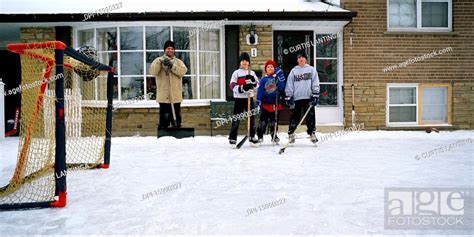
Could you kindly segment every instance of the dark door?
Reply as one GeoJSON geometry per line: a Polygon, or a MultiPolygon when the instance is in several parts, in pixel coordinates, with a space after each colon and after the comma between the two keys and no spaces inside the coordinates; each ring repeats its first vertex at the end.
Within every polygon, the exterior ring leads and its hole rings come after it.
{"type": "MultiPolygon", "coordinates": [[[[284,73],[286,78],[287,78],[292,68],[297,65],[297,54],[303,52],[308,56],[307,62],[309,65],[313,65],[314,51],[313,42],[313,31],[274,31],[273,36],[273,51],[274,59],[278,66],[282,69],[284,73]]],[[[289,124],[290,111],[285,105],[283,109],[280,113],[280,124],[285,125],[289,124]]]]}
{"type": "MultiPolygon", "coordinates": [[[[21,82],[21,67],[20,58],[19,54],[13,53],[6,50],[0,50],[0,61],[2,64],[0,72],[0,76],[5,84],[5,91],[7,92],[10,90],[19,86],[21,82]]],[[[5,96],[5,121],[15,119],[15,114],[16,108],[21,108],[21,96],[19,92],[14,94],[5,96]]],[[[8,126],[6,128],[6,132],[10,130],[8,126]]],[[[2,124],[0,126],[6,126],[2,124]]]]}

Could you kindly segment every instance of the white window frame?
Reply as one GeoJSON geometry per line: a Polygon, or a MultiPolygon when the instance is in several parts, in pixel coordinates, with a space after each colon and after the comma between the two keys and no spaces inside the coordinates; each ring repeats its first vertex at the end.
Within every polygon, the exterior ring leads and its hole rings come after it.
{"type": "MultiPolygon", "coordinates": [[[[204,26],[210,26],[210,29],[218,29],[220,34],[219,39],[220,47],[219,51],[220,55],[220,98],[214,99],[184,99],[181,106],[206,106],[210,105],[210,101],[226,101],[225,96],[226,91],[225,70],[225,38],[225,29],[224,25],[216,26],[211,25],[217,21],[178,21],[174,22],[121,22],[119,23],[115,22],[93,23],[95,24],[88,23],[80,26],[74,27],[73,31],[74,33],[74,40],[73,44],[76,48],[79,47],[78,36],[79,31],[83,30],[94,29],[94,47],[96,47],[97,41],[96,39],[97,29],[102,28],[117,28],[117,36],[118,46],[117,50],[118,56],[118,72],[116,77],[121,78],[120,53],[121,52],[120,47],[120,27],[143,27],[143,37],[145,37],[145,28],[148,26],[154,26],[171,27],[171,39],[173,39],[172,31],[173,27],[192,27],[201,28],[204,26]]],[[[123,104],[123,102],[128,100],[121,100],[121,94],[119,89],[118,99],[120,100],[114,99],[114,105],[120,105],[120,108],[159,108],[159,104],[154,100],[145,99],[147,100],[134,102],[130,104],[123,104]]],[[[143,75],[137,75],[144,78],[144,92],[146,96],[148,91],[146,87],[146,67],[143,75]]],[[[144,46],[143,50],[137,50],[144,52],[144,65],[146,65],[146,52],[150,50],[146,50],[146,38],[144,38],[144,46]]],[[[199,88],[201,82],[197,81],[197,93],[200,93],[199,88]]],[[[199,35],[200,31],[197,31],[196,36],[199,42],[199,35]]],[[[118,87],[120,87],[120,80],[118,80],[118,87]]],[[[200,57],[198,53],[196,57],[200,57]]]]}
{"type": "Polygon", "coordinates": [[[337,85],[337,105],[318,105],[318,107],[341,107],[342,102],[342,84],[341,79],[343,74],[342,73],[342,47],[343,33],[340,31],[335,32],[333,31],[330,32],[326,31],[316,31],[315,29],[313,36],[314,47],[313,51],[314,55],[313,64],[314,68],[317,69],[317,60],[337,60],[337,82],[319,82],[321,88],[321,85],[337,85]],[[332,35],[336,35],[337,53],[336,57],[318,57],[317,52],[317,35],[332,35]]]}
{"type": "Polygon", "coordinates": [[[390,0],[387,0],[386,8],[387,20],[387,31],[395,31],[418,32],[451,32],[452,30],[452,0],[416,0],[416,27],[414,28],[404,28],[390,27],[390,8],[389,10],[390,4],[390,0]],[[428,2],[447,2],[448,4],[448,27],[422,27],[422,3],[423,1],[428,2]]]}
{"type": "Polygon", "coordinates": [[[419,110],[418,99],[418,83],[388,83],[387,85],[386,100],[386,123],[387,127],[391,127],[410,126],[416,126],[418,125],[419,117],[418,108],[419,110]],[[394,106],[400,107],[407,106],[407,107],[411,107],[415,106],[416,116],[416,121],[412,122],[390,122],[389,118],[390,116],[390,89],[393,88],[415,88],[415,104],[397,105],[394,106]]]}

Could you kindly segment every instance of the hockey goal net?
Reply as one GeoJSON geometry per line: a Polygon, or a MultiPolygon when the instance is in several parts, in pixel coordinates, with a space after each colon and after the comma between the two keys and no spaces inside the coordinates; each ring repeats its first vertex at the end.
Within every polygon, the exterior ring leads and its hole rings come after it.
{"type": "Polygon", "coordinates": [[[67,169],[78,169],[109,168],[111,115],[112,111],[111,101],[82,100],[84,95],[94,94],[96,88],[95,84],[97,80],[110,80],[113,75],[113,68],[97,62],[93,50],[79,52],[58,41],[47,42],[22,44],[11,44],[7,46],[8,50],[20,54],[22,75],[21,85],[19,89],[21,93],[21,116],[18,152],[16,167],[12,173],[12,177],[7,185],[0,188],[0,209],[8,209],[42,207],[61,207],[66,205],[66,183],[67,169]]]}

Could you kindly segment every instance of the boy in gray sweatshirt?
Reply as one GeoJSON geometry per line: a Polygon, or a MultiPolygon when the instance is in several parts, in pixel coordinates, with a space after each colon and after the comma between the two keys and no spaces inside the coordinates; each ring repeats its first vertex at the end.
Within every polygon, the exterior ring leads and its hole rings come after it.
{"type": "MultiPolygon", "coordinates": [[[[295,143],[295,136],[294,132],[302,114],[311,106],[316,106],[319,100],[319,94],[320,90],[319,83],[319,78],[316,69],[306,63],[307,57],[304,53],[300,53],[297,57],[298,65],[293,68],[289,74],[285,90],[286,97],[285,100],[291,111],[290,121],[288,134],[289,134],[290,143],[295,143]]],[[[316,126],[315,125],[315,112],[313,107],[306,117],[307,134],[310,135],[310,140],[316,144],[317,140],[315,133],[316,126]]]]}

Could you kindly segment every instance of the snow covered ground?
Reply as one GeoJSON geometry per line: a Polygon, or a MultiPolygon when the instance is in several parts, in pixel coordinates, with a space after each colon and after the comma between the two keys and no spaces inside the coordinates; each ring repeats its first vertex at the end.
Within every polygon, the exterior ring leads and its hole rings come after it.
{"type": "MultiPolygon", "coordinates": [[[[272,147],[267,136],[265,145],[254,149],[247,144],[240,150],[231,150],[225,137],[200,137],[178,140],[171,138],[139,137],[113,138],[111,166],[108,170],[77,171],[68,175],[68,203],[66,208],[0,212],[0,234],[341,234],[474,234],[472,230],[458,231],[384,230],[384,188],[397,187],[472,187],[474,170],[474,131],[462,131],[434,133],[399,131],[395,132],[379,131],[366,132],[361,130],[322,143],[316,148],[306,139],[299,139],[281,155],[277,155],[279,147],[272,147]],[[468,139],[472,139],[448,150],[427,156],[422,153],[468,139]],[[263,210],[257,208],[273,202],[276,206],[263,210]],[[145,196],[156,191],[154,195],[145,196]]],[[[13,137],[0,142],[0,185],[7,183],[15,163],[18,140],[13,137]]]]}

